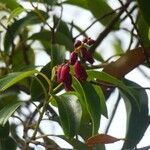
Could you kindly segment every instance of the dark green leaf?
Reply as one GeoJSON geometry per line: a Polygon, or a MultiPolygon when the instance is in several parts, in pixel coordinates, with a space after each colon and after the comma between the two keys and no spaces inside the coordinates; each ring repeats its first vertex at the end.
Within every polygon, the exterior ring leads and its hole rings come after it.
{"type": "MultiPolygon", "coordinates": [[[[52,35],[51,31],[45,30],[42,31],[34,34],[28,39],[39,40],[41,42],[45,49],[48,54],[50,55],[50,51],[52,43],[51,45],[52,38],[51,40],[52,36],[52,35]]],[[[73,45],[73,44],[71,40],[71,38],[67,37],[63,32],[59,32],[59,31],[55,33],[55,38],[54,36],[55,40],[56,45],[57,44],[64,45],[67,49],[71,49],[72,51],[73,45]]]]}
{"type": "Polygon", "coordinates": [[[137,0],[138,2],[139,7],[142,15],[148,24],[149,26],[150,24],[150,8],[149,10],[150,5],[150,1],[148,0],[137,0]]]}
{"type": "MultiPolygon", "coordinates": [[[[26,17],[23,18],[14,22],[14,23],[9,26],[8,27],[4,40],[4,48],[7,53],[9,51],[11,46],[12,46],[14,39],[16,36],[17,35],[28,25],[32,25],[35,24],[40,23],[44,20],[41,20],[41,19],[37,14],[36,12],[29,12],[26,17]]],[[[44,19],[48,18],[47,14],[45,12],[41,11],[40,12],[40,13],[43,17],[44,19]]]]}
{"type": "Polygon", "coordinates": [[[0,139],[3,138],[5,138],[9,136],[10,126],[9,127],[9,123],[8,120],[4,126],[0,125],[0,139]]]}
{"type": "Polygon", "coordinates": [[[12,58],[12,67],[13,71],[21,71],[28,68],[29,67],[34,67],[35,61],[35,55],[33,49],[32,49],[28,46],[24,45],[26,47],[22,47],[24,46],[22,45],[20,45],[15,51],[12,58]]]}
{"type": "Polygon", "coordinates": [[[127,113],[127,127],[126,138],[125,142],[123,146],[123,149],[131,149],[135,147],[139,142],[143,136],[146,130],[149,125],[150,121],[148,114],[148,98],[146,93],[144,89],[139,85],[131,81],[127,80],[125,80],[124,83],[128,86],[129,86],[132,93],[136,98],[138,102],[139,100],[140,106],[140,110],[137,106],[134,100],[133,99],[126,91],[122,90],[121,89],[121,93],[125,102],[127,113]]]}
{"type": "Polygon", "coordinates": [[[78,98],[74,95],[67,93],[65,94],[64,94],[59,97],[58,96],[54,96],[52,97],[56,100],[58,107],[61,122],[65,135],[68,137],[73,138],[75,134],[76,134],[79,127],[82,112],[81,107],[78,101],[78,98]]]}
{"type": "Polygon", "coordinates": [[[3,91],[15,84],[21,80],[35,74],[35,73],[39,73],[38,72],[37,70],[30,70],[32,71],[21,72],[17,72],[11,73],[0,79],[0,91],[3,91]]]}
{"type": "Polygon", "coordinates": [[[13,101],[9,103],[5,103],[7,104],[1,109],[0,110],[0,125],[4,126],[6,122],[7,122],[10,117],[15,111],[23,102],[17,101],[15,101],[11,100],[13,101]]]}
{"type": "Polygon", "coordinates": [[[94,52],[94,58],[99,61],[102,62],[104,62],[104,60],[100,53],[98,52],[94,52]]]}
{"type": "Polygon", "coordinates": [[[88,9],[88,8],[86,0],[67,0],[63,3],[65,4],[69,4],[77,6],[83,8],[88,9]]]}
{"type": "Polygon", "coordinates": [[[9,137],[2,139],[0,139],[0,150],[7,150],[11,149],[12,150],[16,150],[16,143],[13,138],[9,136],[9,137]]]}
{"type": "Polygon", "coordinates": [[[51,68],[52,68],[57,65],[64,63],[65,59],[65,54],[66,50],[65,47],[57,44],[55,45],[53,45],[51,51],[51,68]]]}
{"type": "Polygon", "coordinates": [[[150,46],[150,38],[148,38],[149,26],[145,20],[140,13],[138,20],[137,25],[139,33],[140,36],[145,47],[146,46],[150,46]]]}

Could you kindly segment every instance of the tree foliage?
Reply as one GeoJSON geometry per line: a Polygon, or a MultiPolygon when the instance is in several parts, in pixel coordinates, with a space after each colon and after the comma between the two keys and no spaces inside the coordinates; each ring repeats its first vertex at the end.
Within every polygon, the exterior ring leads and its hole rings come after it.
{"type": "MultiPolygon", "coordinates": [[[[124,144],[121,149],[125,149],[134,150],[143,137],[150,123],[147,91],[150,88],[145,88],[130,80],[125,78],[125,75],[135,68],[142,65],[149,69],[150,47],[150,35],[149,31],[150,21],[150,1],[146,0],[124,0],[114,0],[119,3],[117,8],[112,8],[108,0],[25,0],[18,1],[14,0],[0,0],[0,102],[0,149],[7,150],[11,147],[11,150],[16,150],[16,148],[25,149],[33,149],[39,146],[44,149],[55,150],[62,150],[61,143],[57,144],[54,138],[59,138],[65,141],[71,145],[72,149],[81,150],[105,150],[105,144],[117,142],[122,140],[124,144]],[[123,100],[126,108],[127,115],[126,136],[121,138],[106,134],[112,122],[114,114],[120,100],[123,100]],[[87,28],[82,28],[75,20],[66,21],[65,17],[63,14],[67,7],[83,11],[84,12],[91,12],[92,20],[87,28]],[[106,60],[105,55],[99,49],[103,40],[108,38],[110,33],[116,41],[108,44],[112,46],[112,56],[106,60]],[[107,103],[112,96],[113,90],[118,92],[117,102],[113,109],[113,113],[108,117],[107,103]],[[41,126],[42,123],[48,129],[55,122],[62,130],[64,134],[46,133],[41,126]],[[45,66],[37,66],[36,61],[38,58],[36,54],[38,52],[47,54],[49,61],[45,66]],[[97,37],[93,32],[93,37],[89,37],[88,33],[96,22],[100,28],[103,28],[97,37]],[[125,50],[122,46],[122,38],[116,36],[117,33],[121,33],[122,29],[128,36],[128,42],[125,50]],[[103,116],[109,120],[106,133],[101,131],[101,117],[103,116]],[[130,27],[126,26],[127,21],[130,27]]],[[[43,62],[46,60],[39,60],[43,62]]],[[[79,21],[82,22],[79,17],[79,21]]]]}

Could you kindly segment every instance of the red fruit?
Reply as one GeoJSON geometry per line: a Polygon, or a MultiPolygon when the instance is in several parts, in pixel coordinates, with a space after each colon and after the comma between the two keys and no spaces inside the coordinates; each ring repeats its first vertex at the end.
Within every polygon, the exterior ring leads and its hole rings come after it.
{"type": "Polygon", "coordinates": [[[74,45],[75,48],[79,48],[77,47],[81,46],[82,42],[79,40],[77,40],[74,45]]]}
{"type": "Polygon", "coordinates": [[[66,63],[64,66],[63,64],[60,75],[60,80],[61,82],[65,81],[66,76],[69,74],[70,68],[66,63]]]}
{"type": "Polygon", "coordinates": [[[91,64],[95,63],[94,62],[94,60],[91,53],[84,47],[82,48],[81,49],[81,55],[84,61],[87,61],[91,64]]]}
{"type": "Polygon", "coordinates": [[[72,83],[72,78],[71,74],[67,74],[65,80],[63,82],[64,87],[66,91],[71,91],[73,89],[71,85],[72,83]]]}
{"type": "Polygon", "coordinates": [[[94,44],[95,42],[95,40],[91,39],[90,38],[87,42],[88,45],[90,46],[94,44]]]}
{"type": "Polygon", "coordinates": [[[77,60],[78,56],[79,55],[75,52],[72,52],[70,57],[70,61],[69,61],[71,65],[74,65],[77,60]]]}
{"type": "Polygon", "coordinates": [[[57,78],[57,82],[60,83],[61,83],[60,77],[61,73],[61,72],[63,65],[59,65],[57,68],[56,72],[57,78]]]}
{"type": "Polygon", "coordinates": [[[85,69],[83,65],[82,67],[82,65],[78,60],[74,65],[74,70],[76,78],[82,81],[85,81],[87,78],[87,74],[85,69]]]}
{"type": "Polygon", "coordinates": [[[83,38],[83,43],[87,43],[87,42],[89,38],[85,38],[84,40],[83,38]]]}

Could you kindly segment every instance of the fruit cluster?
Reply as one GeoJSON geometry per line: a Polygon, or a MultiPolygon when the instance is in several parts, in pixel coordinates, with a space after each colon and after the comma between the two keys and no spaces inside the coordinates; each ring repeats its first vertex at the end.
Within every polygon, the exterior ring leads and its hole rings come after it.
{"type": "Polygon", "coordinates": [[[76,43],[74,45],[74,51],[71,53],[69,61],[65,64],[60,64],[62,65],[57,66],[56,75],[57,73],[57,82],[59,83],[63,83],[65,90],[68,91],[72,90],[72,85],[71,87],[72,81],[72,77],[70,73],[70,65],[73,65],[74,70],[74,74],[76,78],[80,81],[86,81],[87,77],[87,74],[85,68],[82,64],[82,63],[89,62],[91,64],[95,63],[92,55],[89,50],[88,52],[89,47],[93,45],[95,42],[94,40],[90,38],[87,38],[82,41],[76,41],[76,43]]]}

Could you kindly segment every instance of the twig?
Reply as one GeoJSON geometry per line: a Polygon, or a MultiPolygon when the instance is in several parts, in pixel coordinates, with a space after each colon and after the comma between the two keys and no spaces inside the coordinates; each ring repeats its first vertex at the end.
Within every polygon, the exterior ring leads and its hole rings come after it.
{"type": "Polygon", "coordinates": [[[118,10],[120,9],[120,7],[110,12],[105,14],[91,23],[86,29],[81,32],[79,32],[81,33],[74,37],[74,39],[75,39],[81,35],[82,35],[88,30],[97,22],[104,19],[105,18],[113,14],[118,10]]]}
{"type": "Polygon", "coordinates": [[[89,50],[90,51],[93,53],[98,46],[103,40],[110,32],[113,28],[116,23],[125,10],[125,8],[127,8],[132,0],[128,0],[128,1],[120,11],[112,20],[108,25],[103,32],[100,33],[95,43],[89,50]]]}

